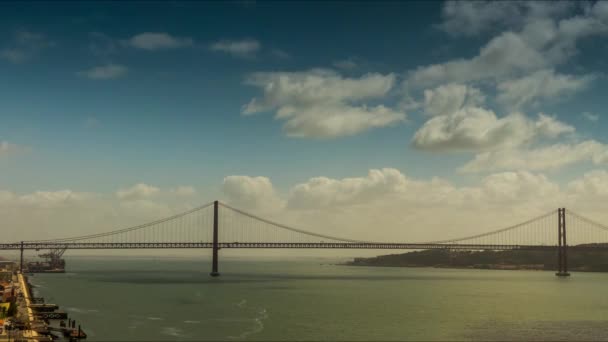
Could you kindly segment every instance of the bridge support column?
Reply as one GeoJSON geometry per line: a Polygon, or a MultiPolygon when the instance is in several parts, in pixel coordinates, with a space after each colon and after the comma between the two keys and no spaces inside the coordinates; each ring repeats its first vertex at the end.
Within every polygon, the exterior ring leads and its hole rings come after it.
{"type": "Polygon", "coordinates": [[[566,227],[565,208],[559,208],[558,211],[558,271],[555,276],[564,277],[570,276],[570,273],[568,271],[567,246],[566,233],[566,227]]]}
{"type": "Polygon", "coordinates": [[[21,241],[20,248],[20,267],[19,269],[20,273],[23,273],[23,261],[24,247],[24,243],[25,242],[21,241]]]}
{"type": "Polygon", "coordinates": [[[212,272],[209,274],[213,277],[216,277],[220,275],[218,268],[218,255],[219,249],[218,240],[219,212],[219,202],[215,200],[214,205],[214,209],[213,232],[213,241],[212,264],[212,272]]]}

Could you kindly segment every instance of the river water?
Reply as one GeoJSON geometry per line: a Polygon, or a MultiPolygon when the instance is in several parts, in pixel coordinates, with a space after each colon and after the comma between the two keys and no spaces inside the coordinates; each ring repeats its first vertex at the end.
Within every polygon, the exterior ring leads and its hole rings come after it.
{"type": "Polygon", "coordinates": [[[220,278],[208,277],[209,260],[178,258],[105,258],[84,257],[67,259],[68,274],[37,274],[30,278],[37,292],[49,302],[58,304],[83,326],[91,341],[130,340],[161,341],[186,340],[303,340],[312,341],[345,340],[349,341],[426,340],[608,340],[608,274],[592,273],[575,273],[568,279],[558,279],[552,272],[532,271],[469,270],[416,268],[353,267],[332,265],[329,260],[258,261],[221,260],[220,278]]]}

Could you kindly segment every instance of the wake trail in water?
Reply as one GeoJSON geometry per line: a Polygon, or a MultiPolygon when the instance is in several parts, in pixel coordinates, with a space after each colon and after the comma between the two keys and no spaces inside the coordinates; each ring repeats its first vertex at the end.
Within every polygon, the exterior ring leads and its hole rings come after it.
{"type": "Polygon", "coordinates": [[[238,336],[228,336],[229,339],[243,339],[248,337],[248,336],[262,332],[264,329],[264,322],[267,318],[268,320],[269,315],[266,309],[262,307],[262,309],[258,311],[258,313],[256,317],[252,319],[254,323],[254,327],[250,330],[248,330],[242,333],[238,336]]]}

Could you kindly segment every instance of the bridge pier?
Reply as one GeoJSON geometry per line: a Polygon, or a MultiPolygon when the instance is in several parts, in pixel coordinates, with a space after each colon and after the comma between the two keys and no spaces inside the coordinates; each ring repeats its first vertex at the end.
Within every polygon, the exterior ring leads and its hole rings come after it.
{"type": "Polygon", "coordinates": [[[24,243],[25,242],[21,241],[20,246],[20,267],[19,269],[20,273],[23,273],[23,261],[24,247],[24,243]]]}
{"type": "Polygon", "coordinates": [[[212,272],[209,274],[213,277],[218,277],[220,274],[218,268],[218,254],[219,250],[218,239],[218,229],[219,221],[218,210],[219,202],[215,200],[214,205],[214,209],[213,232],[213,240],[212,263],[212,272]]]}
{"type": "Polygon", "coordinates": [[[566,233],[566,229],[565,208],[559,208],[558,211],[558,271],[555,276],[562,277],[567,277],[571,275],[568,271],[567,246],[566,233]]]}

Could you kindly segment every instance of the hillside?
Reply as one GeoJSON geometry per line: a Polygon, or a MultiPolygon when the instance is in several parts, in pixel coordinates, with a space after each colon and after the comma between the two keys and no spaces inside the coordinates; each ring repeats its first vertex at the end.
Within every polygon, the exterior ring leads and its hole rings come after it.
{"type": "MultiPolygon", "coordinates": [[[[551,270],[557,269],[557,257],[555,252],[513,250],[509,251],[461,251],[439,250],[425,250],[399,254],[384,255],[370,258],[357,258],[346,264],[353,266],[379,266],[402,267],[423,267],[456,268],[499,269],[518,269],[551,270]]],[[[568,254],[569,269],[573,271],[608,272],[608,251],[577,251],[571,250],[568,254]]]]}

